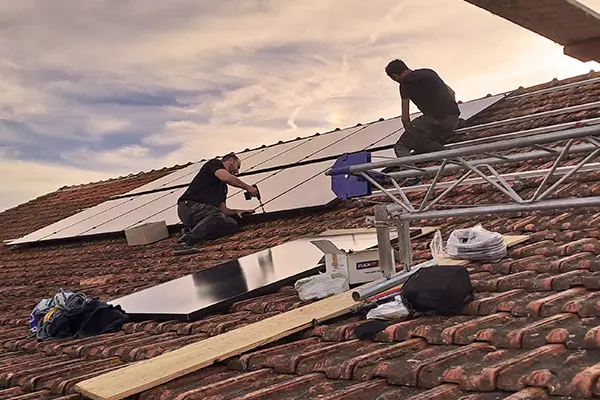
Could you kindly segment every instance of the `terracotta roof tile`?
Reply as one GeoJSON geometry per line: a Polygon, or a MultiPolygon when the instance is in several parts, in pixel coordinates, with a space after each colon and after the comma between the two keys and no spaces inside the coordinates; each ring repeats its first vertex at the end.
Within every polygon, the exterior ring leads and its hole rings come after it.
{"type": "Polygon", "coordinates": [[[592,70],[589,73],[576,76],[561,80],[556,79],[556,78],[551,81],[546,83],[540,84],[526,88],[521,87],[511,93],[514,95],[518,95],[528,93],[530,93],[541,90],[556,87],[562,85],[571,84],[583,81],[600,77],[600,73],[592,70]]]}
{"type": "MultiPolygon", "coordinates": [[[[487,121],[502,120],[564,108],[600,101],[600,89],[597,83],[568,88],[551,92],[538,96],[534,95],[513,99],[509,96],[503,100],[501,104],[494,105],[469,120],[469,126],[477,125],[487,121]],[[581,93],[585,93],[585,95],[578,95],[581,93]]],[[[577,119],[589,118],[587,110],[570,113],[577,119]]],[[[558,116],[555,123],[570,122],[568,118],[572,115],[566,114],[566,116],[558,116]]],[[[552,125],[552,122],[545,125],[552,125]]]]}
{"type": "Polygon", "coordinates": [[[415,396],[424,392],[421,390],[410,388],[390,388],[386,381],[382,379],[371,380],[371,381],[354,384],[327,396],[319,398],[325,400],[349,400],[353,399],[362,400],[377,399],[381,400],[404,399],[414,399],[415,396]]]}
{"type": "MultiPolygon", "coordinates": [[[[508,257],[498,263],[468,263],[477,297],[455,317],[428,316],[392,324],[372,341],[359,341],[353,331],[365,321],[358,314],[340,317],[279,342],[246,353],[142,393],[140,399],[311,399],[564,399],[589,398],[600,393],[600,293],[600,234],[597,229],[600,213],[598,208],[491,215],[478,218],[446,218],[430,221],[415,221],[413,225],[441,225],[445,236],[452,229],[472,226],[476,220],[501,233],[531,234],[529,241],[510,250],[508,257]]],[[[0,246],[0,279],[0,386],[0,398],[80,398],[72,390],[76,382],[122,365],[155,356],[305,304],[290,285],[271,294],[238,302],[219,315],[212,315],[195,322],[147,321],[126,324],[121,332],[84,339],[71,338],[40,343],[26,336],[29,313],[41,298],[52,296],[60,287],[81,291],[105,300],[156,285],[246,254],[323,230],[365,226],[365,217],[373,214],[371,205],[348,203],[339,207],[251,225],[232,237],[206,243],[201,256],[173,257],[174,237],[143,248],[129,248],[123,238],[97,238],[18,249],[0,246]]],[[[0,214],[4,240],[35,230],[169,173],[170,169],[98,183],[62,189],[0,214]]],[[[600,100],[600,82],[498,102],[469,122],[476,124],[600,100]]],[[[600,108],[478,131],[463,138],[468,139],[599,116],[600,108]]],[[[560,197],[600,194],[600,172],[580,174],[562,187],[560,197]]],[[[458,203],[491,203],[502,199],[482,185],[468,186],[447,201],[458,203]]],[[[431,257],[427,237],[413,242],[414,263],[431,257]]],[[[546,161],[515,164],[500,170],[507,172],[551,165],[546,161]]],[[[522,180],[520,194],[530,194],[538,179],[522,180]]],[[[410,197],[418,201],[424,194],[416,193],[410,197]]]]}
{"type": "Polygon", "coordinates": [[[9,399],[11,399],[20,395],[27,394],[28,392],[24,389],[20,387],[12,387],[14,388],[6,389],[0,389],[0,399],[4,400],[9,399]]]}
{"type": "Polygon", "coordinates": [[[56,396],[52,395],[50,391],[44,390],[45,391],[29,392],[14,396],[15,397],[10,397],[11,400],[32,400],[41,399],[39,400],[54,399],[58,397],[59,396],[56,396]]]}

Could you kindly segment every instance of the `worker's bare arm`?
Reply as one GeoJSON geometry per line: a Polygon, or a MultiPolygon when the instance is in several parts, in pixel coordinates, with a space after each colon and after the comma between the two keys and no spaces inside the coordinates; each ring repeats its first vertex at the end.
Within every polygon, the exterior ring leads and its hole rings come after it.
{"type": "Polygon", "coordinates": [[[230,216],[234,216],[236,215],[241,218],[243,217],[243,214],[248,214],[254,213],[254,210],[250,209],[246,210],[238,209],[231,209],[226,206],[226,203],[221,203],[220,208],[221,211],[225,214],[230,216]]]}
{"type": "Polygon", "coordinates": [[[223,169],[218,169],[215,173],[216,177],[227,184],[250,192],[254,194],[255,188],[245,183],[241,180],[228,172],[227,170],[223,169]]]}
{"type": "Polygon", "coordinates": [[[410,111],[409,113],[410,100],[408,99],[402,99],[402,114],[401,118],[402,122],[405,127],[410,123],[410,111]]]}

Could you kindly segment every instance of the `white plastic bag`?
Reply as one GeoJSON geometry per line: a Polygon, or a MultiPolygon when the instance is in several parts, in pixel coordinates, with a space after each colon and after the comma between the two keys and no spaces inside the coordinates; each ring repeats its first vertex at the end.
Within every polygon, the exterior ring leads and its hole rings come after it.
{"type": "Polygon", "coordinates": [[[451,233],[448,239],[446,249],[447,254],[453,258],[491,262],[496,262],[507,256],[507,247],[500,233],[492,232],[485,229],[480,223],[472,228],[455,230],[451,233]]]}
{"type": "Polygon", "coordinates": [[[393,301],[382,304],[368,312],[366,318],[369,319],[376,319],[391,320],[400,319],[408,316],[410,313],[406,306],[404,304],[402,300],[401,296],[395,296],[393,301]]]}
{"type": "Polygon", "coordinates": [[[333,276],[325,273],[301,279],[295,283],[294,287],[298,293],[301,300],[309,300],[320,299],[349,290],[349,284],[346,278],[340,274],[336,274],[333,276]]]}
{"type": "Polygon", "coordinates": [[[443,239],[441,234],[439,230],[436,230],[432,241],[430,245],[431,252],[434,259],[445,258],[451,257],[446,253],[444,244],[443,243],[443,239]]]}

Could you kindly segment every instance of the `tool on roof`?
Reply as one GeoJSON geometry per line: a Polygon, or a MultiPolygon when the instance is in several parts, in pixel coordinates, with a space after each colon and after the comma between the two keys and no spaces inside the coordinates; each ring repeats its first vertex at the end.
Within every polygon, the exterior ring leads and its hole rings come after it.
{"type": "MultiPolygon", "coordinates": [[[[259,202],[261,208],[263,212],[264,214],[265,212],[264,206],[261,200],[261,195],[257,185],[255,184],[251,185],[257,190],[257,195],[255,196],[259,202]]],[[[251,200],[253,196],[249,191],[245,191],[244,194],[246,200],[251,200]]]]}

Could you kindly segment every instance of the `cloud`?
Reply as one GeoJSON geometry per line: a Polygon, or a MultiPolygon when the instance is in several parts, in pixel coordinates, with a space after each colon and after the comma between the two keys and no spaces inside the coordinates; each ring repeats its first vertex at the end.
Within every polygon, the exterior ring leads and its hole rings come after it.
{"type": "MultiPolygon", "coordinates": [[[[399,115],[398,89],[382,72],[389,59],[402,57],[413,67],[431,67],[437,70],[463,100],[585,72],[598,67],[596,63],[584,64],[562,55],[562,49],[547,40],[464,2],[453,0],[408,1],[380,0],[370,3],[357,0],[310,0],[295,2],[280,0],[224,0],[217,2],[182,0],[159,2],[132,0],[115,4],[101,0],[40,2],[26,0],[0,3],[0,153],[0,164],[5,171],[14,166],[25,185],[11,201],[22,201],[68,183],[76,183],[196,160],[243,149],[399,115]],[[41,185],[36,174],[49,170],[56,175],[41,185]]],[[[9,192],[15,188],[2,180],[0,191],[9,192]]]]}
{"type": "Polygon", "coordinates": [[[73,185],[115,177],[115,173],[92,171],[84,169],[37,162],[24,161],[13,158],[19,154],[3,151],[0,147],[0,173],[3,178],[0,187],[0,212],[44,194],[54,191],[65,185],[73,185]]]}
{"type": "Polygon", "coordinates": [[[108,116],[104,116],[101,115],[97,116],[91,116],[86,122],[88,130],[95,133],[102,134],[108,134],[114,132],[124,131],[126,129],[131,126],[131,122],[123,119],[115,118],[108,116]]]}
{"type": "Polygon", "coordinates": [[[100,151],[95,151],[88,149],[79,149],[72,151],[62,153],[62,157],[71,164],[83,169],[87,165],[106,165],[108,171],[113,171],[113,173],[119,173],[116,171],[124,171],[132,167],[132,159],[138,166],[138,170],[149,169],[153,162],[151,149],[138,145],[126,145],[115,149],[100,151]]]}

